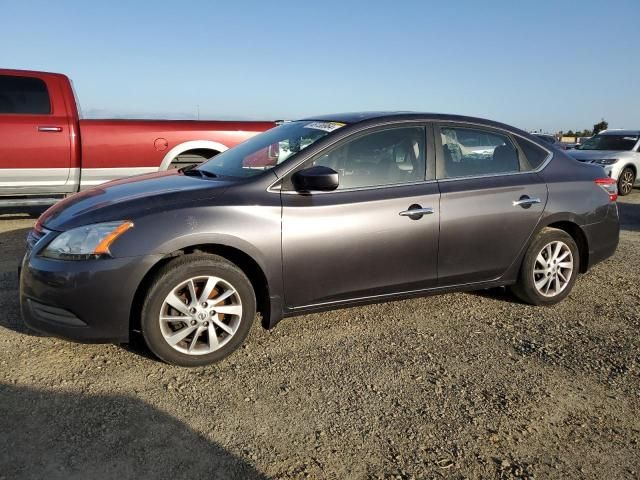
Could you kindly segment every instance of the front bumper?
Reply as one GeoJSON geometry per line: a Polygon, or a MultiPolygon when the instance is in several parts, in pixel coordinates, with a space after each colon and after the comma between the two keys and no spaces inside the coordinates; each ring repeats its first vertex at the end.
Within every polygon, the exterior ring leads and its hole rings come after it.
{"type": "Polygon", "coordinates": [[[53,260],[38,256],[35,250],[26,252],[20,270],[20,297],[21,311],[25,324],[34,330],[76,341],[91,343],[125,342],[129,340],[131,310],[135,294],[145,275],[162,256],[158,255],[136,257],[74,261],[53,260]]]}

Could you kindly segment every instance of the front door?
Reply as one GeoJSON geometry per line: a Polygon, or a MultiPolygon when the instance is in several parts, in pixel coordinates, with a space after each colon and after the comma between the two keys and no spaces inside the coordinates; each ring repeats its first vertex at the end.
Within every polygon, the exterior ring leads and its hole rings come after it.
{"type": "Polygon", "coordinates": [[[435,286],[437,282],[437,262],[439,219],[439,193],[437,184],[433,179],[433,166],[426,167],[434,158],[430,142],[426,141],[426,127],[421,125],[377,129],[347,138],[327,152],[313,158],[299,168],[321,165],[331,167],[339,173],[340,185],[334,192],[299,193],[283,184],[282,199],[282,240],[285,301],[288,308],[335,304],[354,299],[366,299],[392,293],[415,291],[435,286]],[[422,213],[412,211],[418,208],[422,213]]]}

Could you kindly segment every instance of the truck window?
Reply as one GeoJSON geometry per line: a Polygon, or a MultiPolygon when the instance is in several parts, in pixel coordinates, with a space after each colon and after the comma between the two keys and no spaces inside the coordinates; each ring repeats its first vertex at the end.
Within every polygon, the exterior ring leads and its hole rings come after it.
{"type": "Polygon", "coordinates": [[[46,85],[43,80],[37,78],[16,76],[0,75],[0,114],[51,114],[51,108],[50,100],[46,85]]]}

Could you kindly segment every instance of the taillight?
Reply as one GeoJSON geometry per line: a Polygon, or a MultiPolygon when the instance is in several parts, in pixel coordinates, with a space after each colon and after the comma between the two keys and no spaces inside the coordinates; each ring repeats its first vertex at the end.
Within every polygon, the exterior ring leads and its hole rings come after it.
{"type": "Polygon", "coordinates": [[[614,179],[607,177],[605,178],[600,178],[595,180],[595,183],[605,190],[608,193],[610,201],[616,201],[618,196],[617,183],[614,179]]]}

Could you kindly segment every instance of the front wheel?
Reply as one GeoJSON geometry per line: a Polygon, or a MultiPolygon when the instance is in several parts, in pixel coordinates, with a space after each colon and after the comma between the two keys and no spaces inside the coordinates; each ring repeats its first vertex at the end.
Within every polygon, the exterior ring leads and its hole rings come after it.
{"type": "Polygon", "coordinates": [[[518,282],[510,288],[515,295],[523,301],[535,305],[553,305],[564,299],[570,292],[574,285],[579,268],[579,251],[573,238],[565,231],[553,228],[544,228],[534,239],[526,253],[521,269],[518,282]]]}
{"type": "Polygon", "coordinates": [[[254,291],[248,278],[238,267],[220,256],[201,254],[183,256],[171,261],[160,270],[150,288],[142,309],[141,322],[143,336],[148,346],[155,355],[168,363],[189,367],[206,365],[225,358],[238,348],[248,335],[256,313],[256,303],[254,291]]]}
{"type": "Polygon", "coordinates": [[[622,171],[619,177],[618,182],[618,192],[620,196],[626,196],[632,192],[635,181],[635,174],[633,170],[629,167],[625,167],[622,171]]]}

